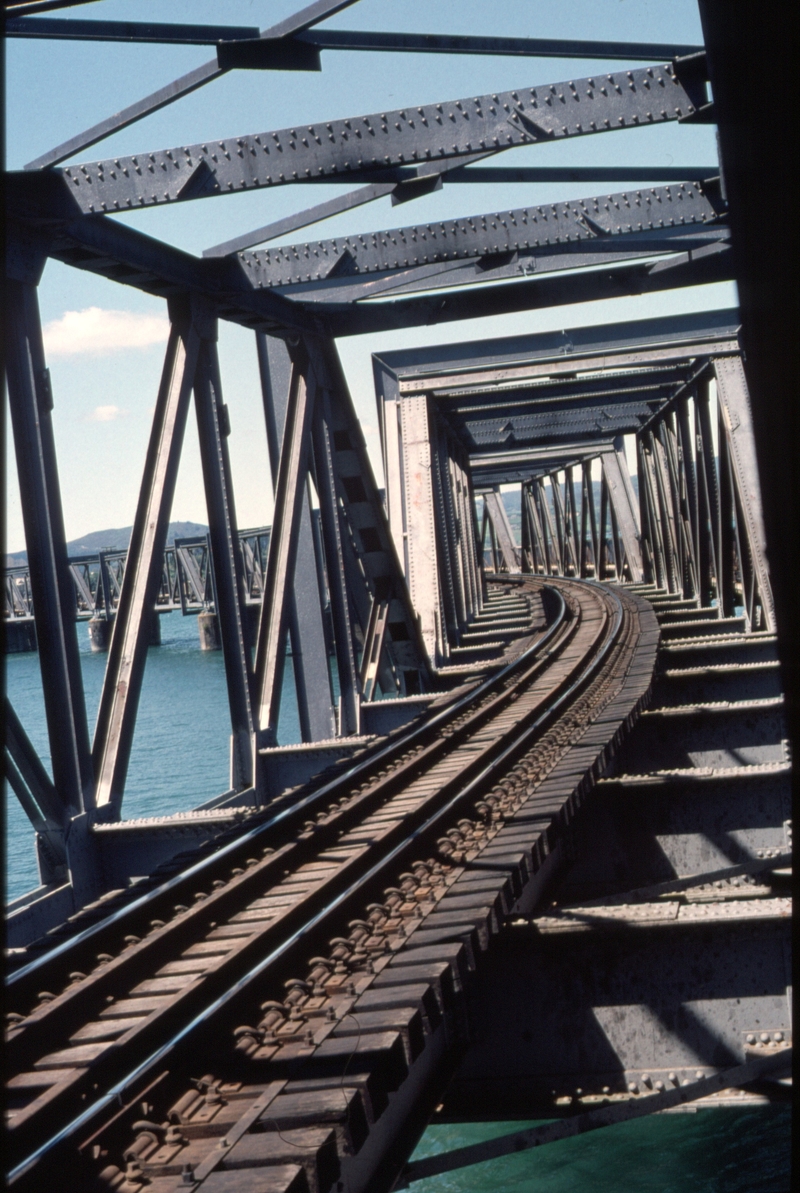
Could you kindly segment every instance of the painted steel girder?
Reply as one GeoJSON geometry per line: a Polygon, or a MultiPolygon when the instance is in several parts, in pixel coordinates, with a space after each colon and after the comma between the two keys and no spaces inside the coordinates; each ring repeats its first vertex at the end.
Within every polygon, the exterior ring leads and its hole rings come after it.
{"type": "Polygon", "coordinates": [[[560,438],[574,441],[576,437],[600,436],[604,438],[615,435],[636,433],[653,417],[654,411],[649,404],[639,402],[605,408],[599,407],[593,411],[564,411],[558,414],[531,415],[508,420],[483,420],[476,425],[468,421],[454,420],[453,424],[461,440],[473,455],[488,451],[500,451],[505,448],[535,446],[539,443],[557,443],[560,438]]]}
{"type": "Polygon", "coordinates": [[[579,274],[563,275],[481,287],[438,295],[429,295],[363,305],[316,303],[306,309],[323,320],[328,335],[337,338],[461,320],[626,296],[634,296],[666,290],[730,280],[733,274],[733,260],[729,248],[723,244],[693,253],[681,253],[652,265],[638,263],[579,274]]]}
{"type": "Polygon", "coordinates": [[[460,385],[458,376],[452,378],[453,384],[448,388],[438,377],[434,395],[449,417],[470,417],[484,415],[512,417],[519,413],[532,412],[539,413],[564,409],[585,409],[608,403],[625,403],[646,393],[657,395],[646,400],[659,401],[691,378],[691,365],[684,361],[633,361],[630,367],[625,367],[625,360],[618,368],[613,360],[602,370],[592,369],[590,361],[578,361],[580,369],[540,374],[521,379],[518,385],[495,383],[489,378],[483,384],[473,376],[469,385],[460,385]]]}
{"type": "Polygon", "coordinates": [[[550,250],[513,251],[412,267],[366,276],[362,279],[333,274],[324,280],[283,287],[275,287],[272,292],[310,304],[329,301],[350,302],[382,297],[399,297],[436,289],[460,287],[557,272],[595,267],[609,267],[626,262],[671,253],[684,252],[729,239],[728,229],[717,223],[689,233],[666,229],[666,235],[635,233],[618,237],[598,238],[588,243],[563,244],[550,250]]]}
{"type": "Polygon", "coordinates": [[[604,367],[612,354],[615,366],[640,366],[671,359],[689,359],[700,352],[717,354],[716,343],[736,342],[740,322],[737,309],[722,309],[630,321],[623,324],[605,324],[466,342],[461,342],[385,352],[374,358],[398,378],[399,392],[406,393],[444,389],[458,394],[468,386],[506,383],[537,375],[537,369],[548,377],[556,371],[571,371],[604,367]]]}
{"type": "Polygon", "coordinates": [[[553,84],[332,121],[84,163],[59,170],[81,211],[87,214],[125,210],[325,177],[346,179],[361,170],[373,170],[413,162],[425,164],[481,151],[494,152],[505,148],[688,118],[707,105],[706,86],[695,70],[682,82],[674,64],[665,64],[553,84]]]}
{"type": "MultiPolygon", "coordinates": [[[[223,74],[227,68],[216,57],[108,118],[73,137],[26,165],[26,169],[32,170],[55,164],[135,122],[150,113],[162,108],[223,74]]],[[[314,0],[316,1],[260,33],[260,37],[274,43],[280,39],[288,39],[356,1],[354,0],[314,0]]]]}
{"type": "Polygon", "coordinates": [[[242,255],[242,261],[255,288],[298,285],[335,276],[354,276],[478,257],[501,258],[504,254],[595,242],[605,238],[622,238],[627,234],[706,225],[717,219],[718,212],[700,183],[689,181],[678,184],[477,215],[441,222],[265,249],[242,255]]]}
{"type": "Polygon", "coordinates": [[[10,248],[18,236],[20,241],[31,238],[31,224],[40,224],[33,236],[38,252],[73,266],[166,298],[191,291],[207,298],[215,305],[219,316],[252,328],[310,330],[319,324],[300,307],[277,293],[255,293],[237,260],[200,260],[183,251],[107,218],[87,219],[77,212],[68,193],[58,185],[59,179],[17,173],[5,178],[10,248]]]}

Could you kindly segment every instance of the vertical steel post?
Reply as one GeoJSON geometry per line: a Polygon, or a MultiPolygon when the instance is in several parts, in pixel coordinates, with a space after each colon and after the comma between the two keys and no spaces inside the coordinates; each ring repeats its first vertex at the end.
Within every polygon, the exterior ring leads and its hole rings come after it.
{"type": "Polygon", "coordinates": [[[677,408],[677,420],[678,445],[683,483],[685,489],[686,513],[688,520],[688,530],[694,564],[694,591],[699,597],[700,591],[699,568],[699,513],[696,470],[693,449],[693,437],[691,431],[690,398],[686,396],[679,400],[677,408]]]}
{"type": "MultiPolygon", "coordinates": [[[[599,528],[599,557],[597,573],[597,579],[605,579],[609,569],[608,534],[608,489],[604,473],[601,472],[601,504],[599,528]]],[[[617,571],[615,554],[614,556],[614,570],[617,571]]]]}
{"type": "Polygon", "coordinates": [[[290,596],[293,584],[301,510],[306,493],[310,432],[318,386],[305,344],[294,362],[275,490],[275,507],[268,553],[262,606],[256,650],[256,687],[259,711],[258,722],[262,744],[276,745],[288,631],[290,596]]]}
{"type": "MultiPolygon", "coordinates": [[[[310,500],[307,490],[302,500],[294,574],[289,595],[288,624],[301,734],[303,742],[326,740],[336,735],[336,727],[322,608],[323,594],[319,582],[319,567],[312,527],[310,500]]],[[[278,475],[281,439],[284,431],[291,374],[291,359],[284,341],[256,332],[256,339],[270,462],[274,491],[278,475]]]]}
{"type": "Polygon", "coordinates": [[[740,580],[743,581],[742,557],[736,513],[734,487],[730,459],[730,450],[720,402],[718,409],[718,451],[720,510],[718,573],[720,584],[720,598],[724,617],[733,616],[736,603],[735,572],[738,566],[740,580]]]}
{"type": "Polygon", "coordinates": [[[750,403],[741,357],[715,359],[714,364],[720,410],[728,441],[733,481],[741,514],[740,531],[744,532],[753,572],[752,582],[756,586],[763,613],[764,628],[775,630],[774,607],[767,560],[766,542],[750,403]]]}
{"type": "Polygon", "coordinates": [[[435,530],[437,552],[445,597],[442,613],[445,630],[451,641],[456,641],[466,619],[456,562],[457,541],[452,508],[452,495],[450,491],[446,439],[436,420],[431,419],[431,463],[433,498],[436,511],[435,530]]]}
{"type": "Polygon", "coordinates": [[[651,579],[659,589],[665,589],[667,585],[663,543],[656,499],[654,492],[655,482],[652,459],[646,440],[646,432],[637,436],[637,455],[643,542],[648,545],[650,556],[651,579]]]}
{"type": "Polygon", "coordinates": [[[523,574],[531,574],[533,570],[532,560],[533,556],[531,541],[530,521],[527,508],[526,485],[522,482],[520,496],[521,526],[521,565],[523,574]]]}
{"type": "Polygon", "coordinates": [[[194,390],[199,442],[209,524],[209,542],[213,568],[216,612],[225,668],[232,736],[230,781],[232,789],[241,790],[256,785],[256,728],[250,683],[249,649],[247,645],[239,542],[227,440],[230,430],[229,415],[223,399],[216,344],[217,318],[209,314],[203,321],[203,342],[198,363],[194,390]]]}
{"type": "Polygon", "coordinates": [[[45,364],[35,283],[8,280],[6,316],[8,388],[42,680],[45,709],[55,785],[66,812],[74,818],[92,804],[92,766],[75,621],[74,588],[68,564],[51,412],[53,404],[49,373],[45,364]]]}
{"type": "Polygon", "coordinates": [[[360,702],[359,679],[346,580],[342,529],[335,480],[329,396],[323,392],[319,409],[312,428],[315,474],[320,507],[320,522],[326,560],[339,680],[341,712],[339,732],[343,737],[360,733],[360,702]]]}
{"type": "Polygon", "coordinates": [[[721,592],[721,515],[718,477],[713,447],[710,382],[709,378],[702,378],[698,383],[697,399],[695,406],[697,419],[699,426],[699,452],[702,463],[702,477],[705,484],[700,488],[706,499],[709,531],[709,560],[713,573],[719,616],[724,616],[721,592]]]}
{"type": "Polygon", "coordinates": [[[571,547],[574,563],[576,576],[581,575],[580,566],[581,553],[579,549],[580,537],[579,538],[578,518],[572,465],[565,470],[565,511],[568,533],[571,527],[571,547]]]}

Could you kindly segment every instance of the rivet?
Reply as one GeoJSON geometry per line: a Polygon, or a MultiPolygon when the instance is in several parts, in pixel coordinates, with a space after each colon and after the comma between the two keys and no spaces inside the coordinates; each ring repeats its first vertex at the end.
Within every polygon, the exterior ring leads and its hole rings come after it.
{"type": "Polygon", "coordinates": [[[784,1038],[783,1032],[779,1031],[773,1034],[773,1040],[776,1042],[782,1042],[784,1038]]]}

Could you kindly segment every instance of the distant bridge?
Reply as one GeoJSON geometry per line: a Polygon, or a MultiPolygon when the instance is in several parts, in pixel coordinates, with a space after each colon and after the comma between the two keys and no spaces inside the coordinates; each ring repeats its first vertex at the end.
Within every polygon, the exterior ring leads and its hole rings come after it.
{"type": "MultiPolygon", "coordinates": [[[[216,596],[213,564],[207,535],[179,538],[164,550],[161,580],[154,602],[154,609],[157,614],[179,611],[185,616],[216,612],[216,596]]],[[[117,612],[128,555],[128,550],[110,550],[69,558],[68,564],[74,587],[76,621],[113,621],[117,612]]],[[[16,652],[36,649],[33,595],[29,567],[21,565],[6,569],[4,617],[8,652],[16,652]]],[[[244,605],[255,610],[260,608],[271,527],[261,527],[239,532],[244,605]]],[[[107,641],[101,636],[97,640],[105,648],[107,641]]]]}

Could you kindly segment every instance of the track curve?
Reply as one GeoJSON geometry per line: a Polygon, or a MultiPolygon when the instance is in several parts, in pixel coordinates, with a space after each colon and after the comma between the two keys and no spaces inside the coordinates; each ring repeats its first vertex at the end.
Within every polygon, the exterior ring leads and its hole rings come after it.
{"type": "Polygon", "coordinates": [[[12,1186],[35,1189],[55,1169],[65,1190],[209,1188],[225,1169],[225,1157],[207,1145],[211,1129],[198,1137],[174,1105],[219,1105],[220,1080],[209,1074],[189,1084],[197,1067],[226,1073],[225,1085],[248,1089],[254,1076],[267,1077],[246,1112],[236,1141],[249,1139],[273,1098],[286,1099],[285,1087],[306,1071],[317,1081],[335,1077],[349,1051],[381,1074],[339,1125],[335,1154],[290,1177],[327,1193],[327,1172],[339,1171],[346,1155],[365,1157],[376,1131],[352,1127],[355,1120],[376,1123],[385,1091],[399,1088],[445,1009],[447,983],[431,981],[390,1041],[375,1026],[398,1019],[376,994],[388,965],[412,953],[421,978],[427,950],[449,936],[445,926],[428,927],[462,870],[495,850],[514,806],[531,792],[612,699],[635,709],[649,686],[647,666],[631,669],[644,644],[656,649],[652,626],[642,632],[643,603],[623,591],[578,581],[521,579],[519,591],[549,592],[550,624],[494,676],[341,776],[281,808],[234,843],[10,977],[6,1005],[19,1007],[7,1037],[7,1066],[12,1074],[12,1186]],[[125,1108],[156,1080],[163,1123],[134,1122],[125,1108]],[[356,1045],[346,1026],[355,1001],[370,997],[376,1011],[359,1009],[356,1045]]]}

